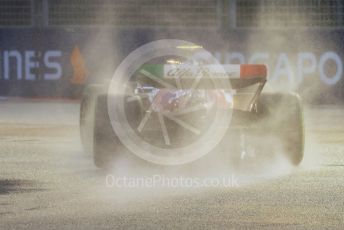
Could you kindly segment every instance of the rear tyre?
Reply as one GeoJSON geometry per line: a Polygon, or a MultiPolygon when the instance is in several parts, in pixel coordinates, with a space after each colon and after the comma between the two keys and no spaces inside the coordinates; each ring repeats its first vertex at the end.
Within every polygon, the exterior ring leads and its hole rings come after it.
{"type": "Polygon", "coordinates": [[[102,93],[103,89],[103,87],[99,85],[90,85],[85,88],[83,94],[80,105],[79,123],[80,129],[80,135],[81,143],[85,153],[90,156],[92,156],[93,152],[94,132],[94,128],[95,110],[96,102],[98,95],[102,93]]]}
{"type": "MultiPolygon", "coordinates": [[[[105,169],[111,167],[116,159],[121,158],[126,158],[131,156],[128,150],[122,143],[116,134],[113,130],[109,116],[107,103],[108,97],[105,93],[97,97],[95,106],[94,127],[93,134],[94,132],[93,141],[94,144],[93,149],[94,164],[99,168],[105,169]]],[[[132,106],[128,107],[128,120],[137,119],[138,114],[140,111],[138,110],[139,106],[132,102],[132,106]]],[[[116,103],[116,101],[120,102],[120,96],[114,95],[112,99],[112,102],[116,103]]]]}
{"type": "Polygon", "coordinates": [[[281,142],[284,152],[289,160],[294,166],[299,165],[303,158],[304,150],[304,132],[303,111],[300,97],[296,94],[262,94],[257,101],[257,110],[262,119],[262,126],[266,131],[270,131],[270,135],[277,137],[281,142]]]}

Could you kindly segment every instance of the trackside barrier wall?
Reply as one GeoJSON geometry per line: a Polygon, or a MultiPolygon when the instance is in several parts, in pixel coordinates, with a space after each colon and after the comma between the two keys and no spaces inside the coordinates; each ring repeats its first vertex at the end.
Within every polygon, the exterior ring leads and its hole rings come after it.
{"type": "Polygon", "coordinates": [[[112,77],[114,71],[119,64],[131,51],[148,42],[156,40],[169,38],[186,40],[196,43],[212,53],[224,64],[260,63],[268,65],[268,83],[265,90],[276,91],[295,91],[300,93],[306,101],[315,102],[338,103],[344,100],[343,60],[344,56],[344,29],[302,29],[292,28],[283,30],[273,29],[233,29],[229,31],[209,28],[201,28],[195,29],[187,28],[181,29],[105,28],[86,27],[69,29],[57,27],[45,27],[39,28],[30,27],[26,28],[0,28],[0,96],[29,97],[46,97],[79,98],[85,84],[103,82],[112,77]]]}

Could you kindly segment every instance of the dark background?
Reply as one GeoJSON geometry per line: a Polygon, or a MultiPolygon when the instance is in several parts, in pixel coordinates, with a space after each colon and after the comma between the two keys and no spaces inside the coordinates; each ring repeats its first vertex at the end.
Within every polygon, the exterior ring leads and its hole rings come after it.
{"type": "Polygon", "coordinates": [[[230,1],[222,0],[216,1],[206,0],[166,1],[130,0],[126,1],[64,0],[0,0],[0,96],[30,97],[79,98],[85,85],[91,83],[102,83],[111,77],[118,64],[132,51],[141,45],[151,41],[167,38],[183,39],[199,44],[216,55],[223,64],[239,63],[239,59],[229,58],[231,53],[240,53],[244,58],[244,63],[250,63],[250,57],[257,53],[262,53],[268,57],[259,59],[259,63],[267,64],[269,68],[269,83],[268,90],[279,91],[295,91],[301,94],[305,101],[316,103],[341,103],[344,96],[343,87],[343,42],[343,3],[339,1],[308,1],[286,0],[276,1],[242,0],[230,1]],[[50,61],[58,64],[63,70],[58,80],[46,80],[43,75],[57,70],[47,67],[44,62],[44,54],[50,51],[61,51],[61,56],[50,61]],[[18,51],[22,56],[22,79],[18,79],[16,58],[9,59],[10,78],[5,80],[5,52],[18,51]],[[26,74],[27,63],[24,53],[28,51],[34,51],[35,55],[32,60],[36,65],[28,71],[35,75],[35,80],[28,80],[26,74]],[[340,66],[330,58],[320,66],[320,58],[327,53],[335,54],[339,59],[340,66]],[[320,67],[330,79],[339,71],[341,73],[338,80],[330,84],[322,79],[320,67]],[[300,52],[314,55],[315,63],[307,59],[299,60],[300,52]]]}

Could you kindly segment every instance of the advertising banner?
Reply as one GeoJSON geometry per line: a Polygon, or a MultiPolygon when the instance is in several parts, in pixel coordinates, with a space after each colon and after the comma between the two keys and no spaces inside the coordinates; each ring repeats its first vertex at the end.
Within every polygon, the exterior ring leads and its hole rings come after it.
{"type": "Polygon", "coordinates": [[[198,44],[210,52],[223,64],[239,64],[252,63],[267,64],[269,71],[267,90],[274,91],[294,91],[300,93],[306,101],[339,103],[344,96],[343,85],[343,43],[344,31],[320,29],[316,30],[303,30],[299,29],[289,30],[234,30],[228,31],[193,29],[158,30],[144,29],[115,29],[111,28],[103,29],[88,28],[78,29],[46,28],[42,29],[0,29],[0,96],[29,97],[79,98],[85,84],[94,83],[101,83],[112,77],[114,71],[119,64],[128,54],[141,45],[156,40],[169,38],[186,40],[198,44]]]}

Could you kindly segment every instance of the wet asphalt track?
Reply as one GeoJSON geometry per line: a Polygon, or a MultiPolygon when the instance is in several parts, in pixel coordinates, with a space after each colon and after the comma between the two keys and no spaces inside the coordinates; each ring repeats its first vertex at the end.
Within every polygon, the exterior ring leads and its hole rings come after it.
{"type": "Polygon", "coordinates": [[[204,189],[129,189],[107,188],[105,184],[106,173],[95,169],[90,160],[82,154],[78,133],[78,103],[55,102],[47,104],[43,102],[12,100],[0,102],[0,229],[152,229],[209,228],[226,229],[344,229],[344,107],[327,106],[307,107],[306,112],[307,138],[305,159],[299,168],[293,169],[277,166],[260,175],[238,175],[240,187],[228,188],[221,187],[204,189]]]}

